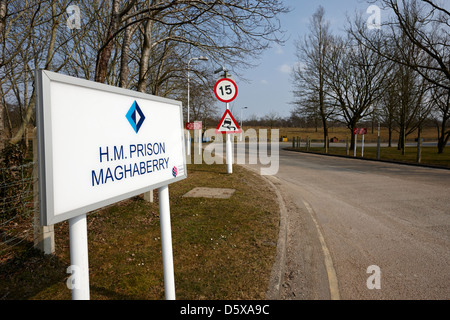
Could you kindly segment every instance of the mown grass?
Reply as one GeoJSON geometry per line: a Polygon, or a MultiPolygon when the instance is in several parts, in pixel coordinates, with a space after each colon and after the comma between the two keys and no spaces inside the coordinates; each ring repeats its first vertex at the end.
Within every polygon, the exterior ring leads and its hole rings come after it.
{"type": "MultiPolygon", "coordinates": [[[[406,147],[404,156],[401,151],[394,147],[380,147],[380,159],[398,162],[417,163],[417,147],[406,147]]],[[[421,159],[420,163],[430,165],[450,168],[450,152],[445,152],[438,155],[436,147],[421,147],[421,159]]],[[[370,159],[377,159],[377,147],[364,147],[363,158],[370,159]]],[[[346,155],[346,147],[335,147],[331,146],[328,151],[328,154],[333,155],[346,155]]],[[[308,152],[325,153],[324,147],[310,147],[308,152]]],[[[361,147],[358,145],[356,155],[357,157],[361,157],[361,147]]],[[[306,147],[299,148],[286,148],[292,150],[306,151],[306,147]]],[[[349,150],[349,156],[353,158],[354,150],[349,150]]]]}
{"type": "MultiPolygon", "coordinates": [[[[316,128],[295,128],[286,127],[282,128],[279,128],[279,137],[286,136],[291,142],[293,137],[300,137],[304,143],[307,137],[316,141],[323,141],[323,128],[314,129],[316,128]]],[[[329,129],[328,138],[330,139],[334,137],[338,138],[340,142],[345,142],[347,138],[351,139],[351,133],[348,128],[340,127],[331,127],[329,129]]],[[[437,141],[438,137],[436,128],[430,127],[424,127],[421,133],[421,137],[427,141],[437,141]]],[[[367,128],[367,133],[365,136],[365,142],[377,142],[378,131],[376,126],[372,132],[372,128],[367,128]]],[[[387,128],[381,127],[380,130],[380,137],[383,142],[387,142],[389,138],[389,133],[387,128]]],[[[407,136],[407,141],[413,142],[417,136],[417,132],[415,131],[407,136]]],[[[394,131],[393,130],[392,135],[393,146],[395,144],[399,136],[398,132],[394,131]]],[[[358,138],[358,144],[361,140],[360,136],[358,138]]]]}
{"type": "MultiPolygon", "coordinates": [[[[261,177],[238,166],[234,166],[232,175],[226,175],[226,165],[188,165],[188,178],[169,187],[170,197],[175,278],[177,299],[264,299],[275,254],[278,231],[279,209],[275,196],[261,177]],[[196,187],[219,187],[237,189],[231,199],[182,198],[183,194],[196,187]]],[[[164,299],[164,286],[157,191],[153,203],[145,202],[141,196],[130,199],[88,215],[88,232],[91,300],[107,300],[164,299]]],[[[56,252],[55,256],[45,256],[29,248],[31,244],[19,254],[0,265],[0,299],[71,299],[71,292],[66,285],[67,278],[66,269],[70,264],[67,221],[55,226],[56,252]]]]}

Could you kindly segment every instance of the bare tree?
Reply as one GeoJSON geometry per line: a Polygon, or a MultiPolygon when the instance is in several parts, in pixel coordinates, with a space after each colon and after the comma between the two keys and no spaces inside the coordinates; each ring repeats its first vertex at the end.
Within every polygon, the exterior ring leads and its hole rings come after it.
{"type": "MultiPolygon", "coordinates": [[[[432,0],[382,0],[373,2],[381,3],[387,11],[393,13],[393,18],[385,21],[381,27],[388,50],[381,50],[370,38],[370,32],[363,23],[351,25],[349,31],[360,43],[393,62],[412,69],[434,86],[443,88],[445,92],[450,92],[450,19],[450,11],[444,7],[444,2],[432,0]],[[411,54],[411,48],[414,48],[414,54],[411,54]]],[[[443,122],[438,126],[445,129],[439,131],[439,139],[438,153],[442,152],[446,144],[441,145],[446,139],[448,117],[445,117],[445,107],[444,112],[440,118],[443,122]]],[[[436,104],[437,114],[442,110],[436,104]]],[[[439,106],[438,100],[434,100],[439,106]]]]}
{"type": "Polygon", "coordinates": [[[132,25],[132,19],[128,18],[126,22],[126,26],[122,42],[121,53],[120,71],[119,78],[119,87],[127,88],[129,84],[129,78],[130,72],[129,65],[130,47],[133,35],[137,29],[138,25],[132,25]]]}
{"type": "Polygon", "coordinates": [[[270,126],[271,129],[278,124],[279,124],[280,120],[280,117],[278,113],[274,111],[270,111],[269,113],[265,115],[262,119],[265,124],[265,125],[270,126]]]}
{"type": "MultiPolygon", "coordinates": [[[[354,135],[353,131],[360,120],[370,115],[374,107],[384,93],[384,88],[383,84],[388,74],[389,67],[385,59],[355,40],[351,37],[345,40],[340,37],[334,37],[332,48],[326,62],[328,66],[325,78],[330,89],[330,94],[339,106],[341,118],[351,132],[351,146],[353,149],[354,143],[354,135]]],[[[379,35],[375,34],[372,41],[376,42],[381,46],[380,39],[376,40],[379,35]]]]}
{"type": "MultiPolygon", "coordinates": [[[[280,14],[287,11],[280,0],[254,0],[243,3],[231,0],[221,1],[197,1],[187,0],[175,1],[161,0],[145,1],[131,0],[121,6],[119,0],[113,0],[109,22],[102,45],[99,49],[96,67],[96,81],[105,82],[114,40],[131,23],[145,23],[147,29],[146,36],[149,36],[150,28],[154,28],[153,23],[177,27],[164,41],[172,41],[190,45],[202,51],[207,51],[212,60],[221,64],[225,61],[230,65],[241,66],[248,65],[248,56],[255,56],[268,47],[271,42],[280,40],[278,36],[280,31],[279,18],[280,14]],[[148,20],[154,22],[149,24],[148,20]]],[[[152,43],[146,44],[147,48],[144,52],[154,45],[154,41],[163,41],[159,39],[150,39],[152,43]]]]}
{"type": "Polygon", "coordinates": [[[448,142],[450,137],[450,128],[446,125],[450,120],[450,91],[445,89],[441,87],[436,86],[432,88],[431,93],[432,97],[431,101],[435,107],[432,113],[432,117],[434,118],[438,132],[438,153],[440,154],[444,152],[444,149],[448,142]]]}
{"type": "MultiPolygon", "coordinates": [[[[215,96],[211,89],[214,85],[211,77],[209,82],[205,83],[191,79],[190,90],[190,105],[191,119],[198,121],[203,121],[203,124],[208,119],[221,116],[219,114],[215,96]]],[[[185,84],[182,88],[183,93],[178,99],[182,101],[187,101],[187,88],[185,84]]],[[[198,76],[197,79],[201,79],[198,76]]]]}
{"type": "MultiPolygon", "coordinates": [[[[5,28],[6,23],[7,7],[7,1],[5,0],[0,0],[0,42],[3,47],[4,44],[5,33],[4,35],[5,28]]],[[[4,101],[4,97],[2,93],[1,92],[0,101],[0,150],[2,150],[5,137],[4,128],[5,130],[5,124],[4,119],[6,102],[4,101]]]]}
{"type": "MultiPolygon", "coordinates": [[[[4,116],[8,119],[7,104],[16,107],[22,119],[20,127],[9,130],[14,134],[12,142],[21,140],[27,127],[33,121],[34,99],[33,83],[35,69],[43,68],[83,78],[155,94],[173,97],[181,97],[182,89],[180,85],[186,77],[186,65],[190,55],[207,54],[211,63],[232,66],[237,70],[247,67],[249,58],[257,56],[272,43],[281,41],[280,14],[287,12],[281,0],[252,0],[243,2],[231,0],[212,1],[202,0],[108,0],[96,1],[80,0],[76,3],[80,8],[82,19],[81,29],[68,28],[65,23],[69,15],[66,11],[71,0],[0,0],[0,135],[4,134],[4,116]]],[[[202,69],[196,69],[203,83],[209,82],[202,69]]],[[[208,91],[206,86],[201,90],[208,91]]]]}
{"type": "Polygon", "coordinates": [[[331,35],[329,29],[329,22],[325,21],[325,10],[320,5],[310,20],[310,34],[302,41],[297,41],[297,57],[299,62],[293,71],[293,75],[295,87],[294,94],[297,113],[307,113],[315,119],[320,119],[323,128],[324,144],[324,148],[327,142],[328,132],[328,121],[334,114],[334,105],[327,93],[329,89],[326,84],[326,55],[330,49],[331,41],[331,35]]]}
{"type": "MultiPolygon", "coordinates": [[[[49,66],[55,51],[56,26],[59,22],[58,7],[54,2],[43,0],[27,2],[17,1],[10,1],[2,4],[4,15],[1,24],[2,28],[0,65],[2,101],[2,107],[8,103],[17,106],[22,120],[20,127],[14,133],[11,127],[9,132],[13,135],[9,142],[14,144],[21,141],[34,112],[34,90],[32,86],[34,79],[34,72],[40,65],[49,66]]],[[[3,110],[8,118],[8,109],[3,110]]]]}
{"type": "Polygon", "coordinates": [[[134,4],[135,4],[136,0],[129,1],[121,8],[121,0],[112,0],[111,13],[109,17],[109,24],[103,45],[99,48],[98,53],[95,76],[95,81],[103,83],[106,79],[109,60],[110,60],[113,47],[113,41],[117,35],[119,29],[123,21],[129,21],[129,18],[124,19],[124,16],[132,9],[134,4]]]}
{"type": "MultiPolygon", "coordinates": [[[[384,2],[387,7],[393,10],[397,19],[395,26],[399,28],[409,41],[421,51],[417,59],[414,57],[407,59],[397,60],[398,63],[404,63],[412,68],[433,84],[444,87],[450,91],[450,67],[448,63],[450,60],[450,31],[449,26],[450,13],[442,7],[439,6],[437,1],[426,0],[422,0],[421,3],[415,0],[410,1],[404,0],[400,1],[396,0],[385,0],[384,2]],[[424,60],[419,58],[422,54],[431,57],[431,62],[423,64],[424,60]],[[430,69],[438,72],[442,76],[432,77],[433,73],[425,72],[430,69]],[[438,81],[443,75],[448,81],[438,81]]],[[[397,38],[395,33],[394,31],[393,36],[397,38]]]]}
{"type": "MultiPolygon", "coordinates": [[[[394,124],[395,111],[398,107],[398,92],[396,86],[387,85],[385,93],[381,98],[380,103],[381,107],[380,110],[380,114],[385,125],[388,129],[388,147],[392,147],[392,139],[394,124]]],[[[388,79],[386,85],[389,81],[388,79]]],[[[387,78],[390,79],[391,77],[387,78]]]]}
{"type": "Polygon", "coordinates": [[[402,150],[402,154],[405,154],[405,143],[407,136],[420,128],[422,124],[429,114],[431,104],[427,102],[427,92],[429,88],[429,84],[425,79],[408,67],[403,65],[397,65],[396,71],[390,85],[394,87],[394,100],[395,98],[397,108],[394,108],[394,120],[397,124],[399,133],[398,146],[398,150],[402,150]]]}
{"type": "Polygon", "coordinates": [[[381,30],[387,42],[395,44],[404,43],[404,37],[421,52],[415,56],[408,57],[408,51],[402,51],[402,47],[397,44],[397,50],[381,50],[370,38],[371,33],[363,23],[354,24],[349,26],[349,31],[356,39],[382,56],[397,63],[403,64],[412,68],[430,82],[435,85],[450,89],[450,67],[448,63],[450,59],[450,12],[440,5],[438,1],[432,0],[379,0],[377,1],[369,1],[375,3],[381,3],[385,10],[394,14],[393,18],[382,23],[381,30]],[[427,56],[431,59],[424,60],[422,56],[427,56]],[[435,72],[426,72],[430,70],[435,72]]]}

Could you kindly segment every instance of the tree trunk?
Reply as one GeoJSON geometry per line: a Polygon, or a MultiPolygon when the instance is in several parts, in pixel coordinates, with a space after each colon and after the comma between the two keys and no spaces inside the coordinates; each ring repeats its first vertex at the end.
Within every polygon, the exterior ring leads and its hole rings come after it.
{"type": "MultiPolygon", "coordinates": [[[[7,11],[7,0],[0,0],[0,34],[3,36],[4,28],[5,28],[7,11]]],[[[3,39],[3,37],[0,39],[4,40],[3,39]]]]}
{"type": "Polygon", "coordinates": [[[351,132],[350,151],[354,150],[355,142],[355,136],[354,131],[356,127],[357,129],[357,123],[359,121],[353,118],[354,119],[350,119],[349,122],[348,126],[351,132]]]}
{"type": "Polygon", "coordinates": [[[152,32],[153,22],[150,20],[148,20],[145,25],[144,41],[143,44],[141,57],[139,69],[139,79],[137,89],[140,92],[146,92],[147,79],[149,67],[149,61],[151,50],[151,46],[152,32]]]}
{"type": "Polygon", "coordinates": [[[5,132],[4,117],[5,111],[5,107],[3,103],[3,97],[0,97],[0,151],[3,150],[4,146],[5,136],[6,138],[5,132]]]}
{"type": "Polygon", "coordinates": [[[449,140],[450,136],[450,130],[446,131],[447,130],[446,125],[448,118],[444,118],[441,125],[441,132],[438,139],[438,154],[442,154],[446,145],[449,140]]]}
{"type": "Polygon", "coordinates": [[[327,142],[327,140],[329,131],[328,126],[326,119],[322,119],[323,125],[324,142],[324,146],[325,150],[327,147],[328,140],[327,142]]]}
{"type": "Polygon", "coordinates": [[[355,135],[353,129],[351,129],[350,145],[349,150],[350,154],[353,154],[353,151],[355,147],[355,135]]]}
{"type": "Polygon", "coordinates": [[[450,136],[450,130],[447,129],[447,122],[450,118],[450,90],[447,95],[446,105],[443,105],[442,112],[442,118],[441,131],[439,135],[438,142],[438,154],[442,154],[446,145],[449,140],[450,136]]]}
{"type": "Polygon", "coordinates": [[[388,141],[389,139],[388,143],[388,147],[392,147],[392,129],[391,124],[388,128],[388,136],[389,134],[388,141]]]}
{"type": "MultiPolygon", "coordinates": [[[[16,133],[9,141],[11,144],[15,144],[19,142],[24,138],[26,139],[26,134],[30,120],[33,114],[35,107],[35,88],[33,87],[32,95],[28,105],[25,110],[25,114],[23,115],[21,124],[18,131],[16,133]]],[[[54,2],[52,5],[52,14],[53,18],[52,20],[51,35],[47,52],[46,60],[45,69],[50,69],[51,64],[55,50],[55,46],[57,34],[57,29],[59,25],[59,20],[61,16],[57,15],[56,5],[54,2]]],[[[24,99],[25,107],[27,103],[27,87],[25,87],[24,99]]],[[[25,75],[28,73],[25,71],[25,75]]]]}
{"type": "Polygon", "coordinates": [[[405,138],[406,126],[404,116],[403,118],[403,114],[399,125],[399,135],[397,147],[397,150],[402,151],[402,155],[404,155],[405,150],[405,138]]]}
{"type": "MultiPolygon", "coordinates": [[[[3,102],[4,100],[2,96],[0,98],[0,151],[3,150],[4,144],[4,140],[6,139],[4,118],[6,105],[5,106],[3,102]]],[[[5,22],[7,11],[7,0],[0,0],[0,43],[2,43],[3,45],[4,35],[5,22]]]]}
{"type": "MultiPolygon", "coordinates": [[[[35,108],[35,99],[33,98],[34,99],[30,99],[28,106],[26,109],[25,114],[22,121],[18,131],[10,141],[11,144],[15,144],[21,141],[32,115],[35,108]]],[[[35,94],[35,88],[33,88],[33,93],[32,95],[34,98],[35,94]]]]}
{"type": "MultiPolygon", "coordinates": [[[[129,49],[131,42],[131,36],[132,38],[134,28],[132,26],[128,25],[125,30],[125,33],[122,45],[121,56],[121,62],[119,78],[119,86],[123,88],[127,88],[128,86],[129,68],[128,64],[129,62],[129,49]]],[[[127,19],[127,24],[131,24],[131,19],[127,19]]]]}
{"type": "Polygon", "coordinates": [[[57,31],[59,24],[59,16],[57,15],[56,8],[56,4],[54,1],[52,4],[52,15],[53,19],[52,20],[51,37],[49,45],[47,52],[47,55],[45,68],[46,70],[50,69],[51,62],[54,54],[54,50],[56,39],[57,31]]]}
{"type": "Polygon", "coordinates": [[[113,43],[112,39],[114,34],[117,30],[119,26],[120,20],[119,10],[120,2],[119,0],[114,0],[112,6],[111,19],[105,40],[105,44],[103,48],[100,49],[100,53],[99,51],[96,65],[95,80],[97,82],[104,83],[106,79],[107,73],[108,64],[111,56],[112,51],[113,43]]]}

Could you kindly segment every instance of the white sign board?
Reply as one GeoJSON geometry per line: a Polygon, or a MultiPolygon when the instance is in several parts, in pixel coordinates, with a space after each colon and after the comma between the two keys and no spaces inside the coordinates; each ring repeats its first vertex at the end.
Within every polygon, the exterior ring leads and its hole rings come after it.
{"type": "Polygon", "coordinates": [[[184,179],[187,175],[186,166],[181,102],[157,97],[146,94],[62,75],[47,71],[39,71],[36,78],[38,87],[37,112],[41,221],[42,225],[51,225],[165,185],[184,179]]]}

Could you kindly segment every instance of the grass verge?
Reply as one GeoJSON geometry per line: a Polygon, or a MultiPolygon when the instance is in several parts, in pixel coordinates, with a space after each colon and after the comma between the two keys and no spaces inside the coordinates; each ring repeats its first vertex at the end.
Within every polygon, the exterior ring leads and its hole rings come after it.
{"type": "MultiPolygon", "coordinates": [[[[417,163],[417,147],[409,147],[405,148],[405,155],[402,155],[401,151],[394,147],[382,147],[380,150],[380,159],[384,160],[409,163],[417,163]]],[[[421,147],[421,164],[424,164],[442,167],[450,168],[450,153],[446,152],[438,155],[436,147],[421,147]]],[[[376,159],[376,147],[364,147],[364,158],[369,159],[376,159]]],[[[346,155],[346,151],[345,147],[330,147],[328,154],[333,155],[346,155]]],[[[323,147],[309,147],[309,152],[325,154],[325,152],[323,147]]],[[[287,150],[300,151],[306,151],[305,147],[300,148],[286,148],[287,150]]],[[[356,153],[357,157],[361,157],[361,147],[357,147],[357,151],[356,153]]],[[[349,157],[353,157],[354,150],[350,150],[349,157]]]]}
{"type": "MultiPolygon", "coordinates": [[[[170,197],[175,278],[177,299],[264,299],[276,251],[279,217],[279,209],[276,197],[261,177],[238,166],[234,166],[233,175],[226,175],[226,165],[188,165],[188,178],[169,187],[170,197]],[[216,187],[237,189],[231,199],[182,198],[183,195],[195,187],[216,187]]],[[[164,287],[157,191],[154,203],[145,202],[142,197],[132,198],[88,215],[88,232],[91,300],[127,300],[144,299],[155,300],[164,299],[164,287]]],[[[0,299],[71,299],[71,292],[66,285],[67,277],[66,268],[70,265],[68,231],[68,222],[55,225],[56,251],[55,256],[45,256],[32,249],[32,243],[26,244],[11,257],[0,265],[0,299]]]]}

